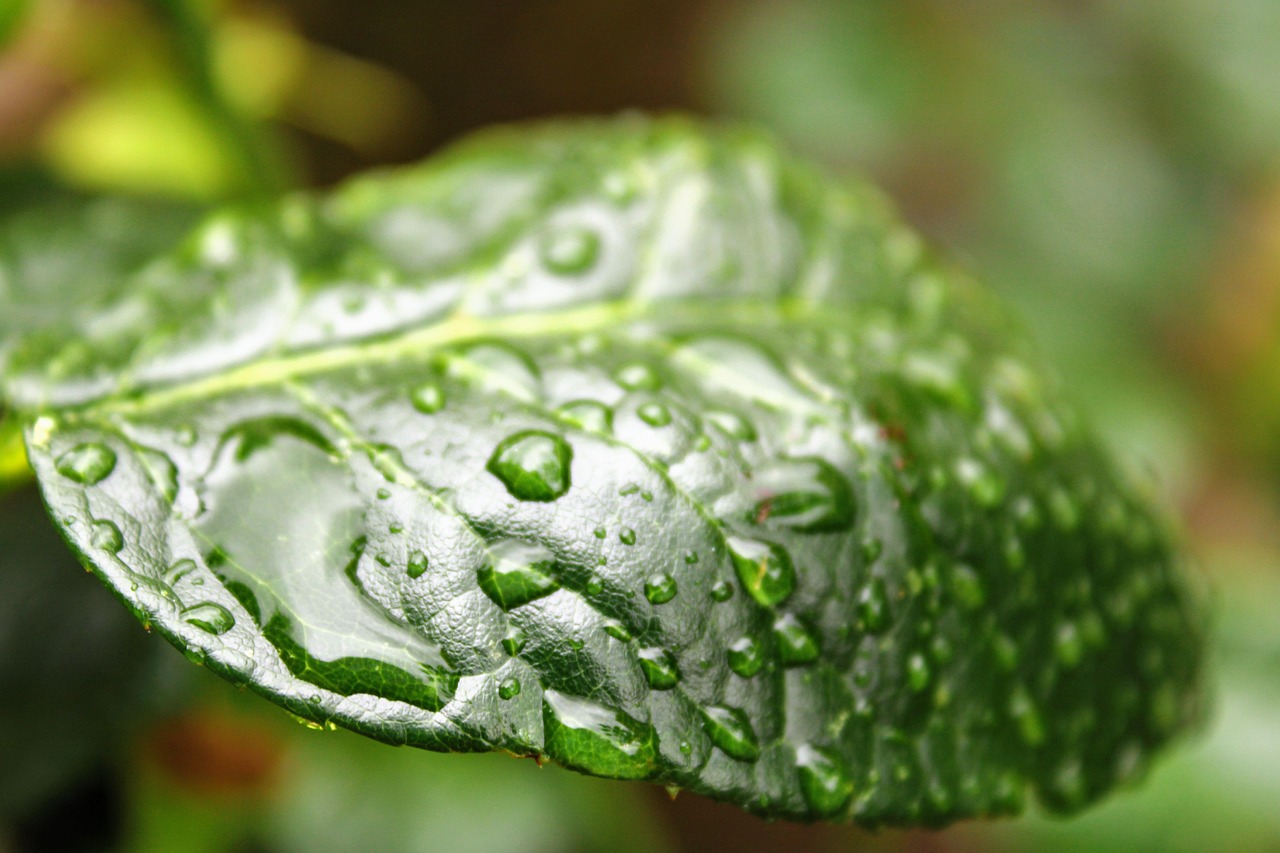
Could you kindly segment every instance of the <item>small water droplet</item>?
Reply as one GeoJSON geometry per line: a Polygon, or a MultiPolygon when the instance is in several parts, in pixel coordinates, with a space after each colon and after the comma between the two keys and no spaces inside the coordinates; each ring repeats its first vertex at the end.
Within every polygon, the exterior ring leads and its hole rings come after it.
{"type": "Polygon", "coordinates": [[[598,433],[607,434],[612,431],[612,410],[602,403],[592,400],[575,400],[562,405],[557,411],[564,418],[582,429],[598,433]]]}
{"type": "Polygon", "coordinates": [[[710,590],[710,595],[713,600],[717,602],[723,602],[727,601],[732,597],[734,590],[733,585],[724,579],[720,579],[713,584],[710,590]]]}
{"type": "Polygon", "coordinates": [[[811,631],[792,614],[786,614],[774,622],[773,630],[779,658],[784,666],[799,666],[811,663],[819,657],[819,645],[811,631]]]}
{"type": "Polygon", "coordinates": [[[875,562],[880,556],[883,551],[883,542],[878,538],[872,538],[865,540],[862,544],[862,553],[864,564],[868,566],[875,562]]]}
{"type": "Polygon", "coordinates": [[[1050,513],[1056,525],[1063,531],[1072,532],[1078,527],[1081,521],[1081,510],[1079,504],[1073,500],[1066,490],[1060,487],[1054,489],[1049,496],[1048,500],[1050,513]]]}
{"type": "Polygon", "coordinates": [[[445,394],[437,383],[431,382],[419,386],[411,392],[411,403],[418,412],[429,415],[437,413],[443,409],[446,403],[445,394]]]}
{"type": "Polygon", "coordinates": [[[522,651],[527,643],[527,636],[523,630],[513,626],[507,633],[501,642],[504,651],[510,656],[515,657],[522,651]]]}
{"type": "Polygon", "coordinates": [[[741,442],[747,442],[754,441],[757,437],[756,430],[748,421],[736,413],[715,411],[705,413],[703,419],[710,423],[727,436],[741,442]]]}
{"type": "Polygon", "coordinates": [[[672,416],[668,408],[660,402],[648,402],[640,406],[637,410],[638,417],[647,424],[653,427],[661,427],[669,425],[672,420],[672,416]]]}
{"type": "Polygon", "coordinates": [[[603,592],[605,585],[604,579],[599,575],[594,573],[588,578],[583,591],[588,595],[595,596],[603,592]]]}
{"type": "Polygon", "coordinates": [[[607,529],[603,527],[597,527],[593,532],[595,537],[598,539],[602,539],[606,538],[607,534],[607,529]]]}
{"type": "Polygon", "coordinates": [[[854,783],[844,763],[832,754],[806,744],[797,749],[796,760],[802,793],[816,815],[831,817],[842,813],[851,799],[854,791],[854,783]]]}
{"type": "Polygon", "coordinates": [[[558,589],[560,585],[553,575],[556,569],[555,557],[545,548],[516,540],[506,540],[490,547],[489,562],[477,572],[479,585],[489,598],[505,610],[510,610],[550,594],[558,589]]]}
{"type": "Polygon", "coordinates": [[[1019,655],[1017,644],[1005,634],[1001,633],[996,635],[992,642],[993,651],[997,664],[1005,671],[1011,671],[1017,666],[1019,655]]]}
{"type": "Polygon", "coordinates": [[[858,616],[863,628],[871,634],[879,634],[887,628],[890,622],[890,602],[889,595],[885,581],[881,578],[875,577],[867,585],[859,596],[858,605],[858,616]]]}
{"type": "Polygon", "coordinates": [[[488,463],[487,469],[501,481],[513,497],[525,501],[550,502],[567,493],[571,483],[570,470],[572,450],[564,438],[544,432],[527,431],[511,436],[500,443],[488,463]]]}
{"type": "Polygon", "coordinates": [[[93,547],[113,555],[118,554],[123,548],[124,544],[123,535],[116,524],[108,520],[100,520],[93,523],[91,535],[91,543],[93,547]]]}
{"type": "Polygon", "coordinates": [[[1017,726],[1022,739],[1030,746],[1039,746],[1043,741],[1045,736],[1044,725],[1039,712],[1034,702],[1024,687],[1020,685],[1015,688],[1010,697],[1009,712],[1017,726]]]}
{"type": "Polygon", "coordinates": [[[634,545],[637,540],[637,536],[633,528],[625,527],[619,532],[619,539],[622,544],[629,546],[634,545]]]}
{"type": "Polygon", "coordinates": [[[520,694],[522,688],[521,683],[516,677],[508,677],[501,681],[498,687],[498,695],[503,700],[509,700],[520,694]]]}
{"type": "Polygon", "coordinates": [[[214,635],[223,635],[235,625],[234,617],[226,608],[218,604],[210,602],[203,602],[183,610],[181,614],[181,621],[214,635]]]}
{"type": "Polygon", "coordinates": [[[388,489],[384,488],[379,488],[376,492],[376,496],[378,500],[387,500],[391,498],[391,493],[388,489]]]}
{"type": "Polygon", "coordinates": [[[779,544],[729,536],[728,545],[737,573],[742,584],[756,601],[765,606],[775,606],[785,601],[793,593],[796,580],[794,566],[788,552],[779,544]]]}
{"type": "Polygon", "coordinates": [[[412,579],[416,579],[422,576],[426,572],[429,567],[429,561],[427,556],[420,550],[413,550],[408,559],[406,573],[412,579]]]}
{"type": "Polygon", "coordinates": [[[698,563],[699,559],[698,554],[693,551],[687,551],[684,556],[685,563],[690,565],[698,563]]]}
{"type": "Polygon", "coordinates": [[[1004,496],[1005,486],[1003,480],[976,460],[971,458],[965,458],[958,461],[955,468],[956,475],[960,482],[969,492],[975,502],[984,507],[993,507],[1000,503],[1004,496]]]}
{"type": "Polygon", "coordinates": [[[112,473],[116,465],[117,459],[115,452],[105,445],[97,443],[83,443],[61,455],[56,462],[56,469],[62,475],[76,482],[90,486],[99,483],[112,473]]]}
{"type": "Polygon", "coordinates": [[[606,634],[613,638],[622,642],[629,642],[632,637],[631,632],[620,622],[616,620],[609,620],[604,624],[603,628],[606,634]]]}
{"type": "Polygon", "coordinates": [[[194,446],[198,438],[197,431],[189,424],[178,429],[175,435],[175,440],[179,446],[189,448],[194,446]]]}
{"type": "Polygon", "coordinates": [[[703,709],[704,729],[714,745],[731,758],[743,762],[755,762],[759,756],[759,747],[756,735],[745,713],[741,709],[711,706],[703,709]]]}
{"type": "Polygon", "coordinates": [[[1081,662],[1084,654],[1084,642],[1078,627],[1075,622],[1067,621],[1060,625],[1055,636],[1055,653],[1058,660],[1067,668],[1073,668],[1081,662]]]}
{"type": "Polygon", "coordinates": [[[735,673],[744,678],[750,678],[756,675],[764,665],[764,654],[759,644],[753,638],[744,636],[736,640],[729,645],[727,655],[729,667],[735,673]]]}
{"type": "Polygon", "coordinates": [[[907,659],[907,679],[908,685],[912,691],[918,693],[927,688],[932,677],[928,663],[923,654],[913,653],[907,659]]]}
{"type": "Polygon", "coordinates": [[[805,532],[831,532],[847,529],[853,523],[854,503],[852,490],[846,478],[831,464],[817,457],[778,462],[756,469],[752,481],[756,501],[751,520],[757,524],[768,524],[796,529],[805,532]]]}
{"type": "Polygon", "coordinates": [[[545,267],[552,272],[561,275],[579,275],[588,271],[596,264],[601,249],[601,239],[598,233],[593,230],[578,226],[557,229],[549,233],[542,239],[540,247],[540,257],[545,267]]]}
{"type": "Polygon", "coordinates": [[[645,582],[644,589],[645,597],[651,604],[660,605],[671,601],[677,594],[677,583],[669,574],[661,573],[651,577],[645,582]]]}
{"type": "Polygon", "coordinates": [[[981,607],[985,601],[986,595],[981,582],[977,574],[970,566],[959,564],[952,567],[951,572],[951,590],[957,601],[964,609],[975,610],[981,607]]]}
{"type": "Polygon", "coordinates": [[[670,690],[680,682],[680,677],[674,657],[668,650],[660,648],[653,647],[640,649],[638,653],[640,666],[651,688],[655,690],[670,690]]]}
{"type": "Polygon", "coordinates": [[[631,363],[620,368],[615,374],[615,379],[623,388],[633,391],[654,391],[661,387],[661,380],[655,371],[648,365],[641,363],[631,363]]]}

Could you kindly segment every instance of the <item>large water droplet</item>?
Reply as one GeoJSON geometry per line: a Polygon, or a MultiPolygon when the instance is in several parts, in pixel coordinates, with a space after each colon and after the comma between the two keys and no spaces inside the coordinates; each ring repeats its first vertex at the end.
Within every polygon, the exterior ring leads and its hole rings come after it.
{"type": "Polygon", "coordinates": [[[765,606],[775,606],[785,601],[793,593],[796,580],[794,566],[788,552],[779,544],[729,536],[728,545],[737,573],[742,584],[756,601],[765,606]]]}
{"type": "Polygon", "coordinates": [[[59,457],[56,462],[56,469],[61,475],[84,485],[95,485],[111,474],[115,467],[117,460],[115,452],[105,445],[97,443],[85,443],[76,446],[59,457]]]}
{"type": "Polygon", "coordinates": [[[646,778],[652,775],[655,757],[654,736],[650,728],[622,714],[590,701],[547,689],[543,694],[545,702],[544,722],[547,752],[561,764],[611,778],[626,779],[646,778]]]}
{"type": "Polygon", "coordinates": [[[214,635],[223,635],[235,625],[234,617],[226,608],[218,604],[210,602],[203,602],[184,609],[181,614],[181,621],[214,635]]]}
{"type": "Polygon", "coordinates": [[[552,272],[561,275],[576,275],[584,273],[594,266],[599,256],[601,245],[600,235],[592,229],[576,226],[555,229],[543,237],[540,247],[540,257],[545,267],[552,272]]]}
{"type": "Polygon", "coordinates": [[[612,429],[612,412],[610,408],[602,403],[592,400],[576,400],[564,404],[558,410],[559,414],[582,429],[594,432],[606,434],[610,433],[612,429]]]}
{"type": "Polygon", "coordinates": [[[651,688],[658,690],[668,690],[676,686],[680,682],[680,677],[674,657],[670,652],[662,648],[653,647],[640,649],[638,653],[641,668],[651,688]]]}
{"type": "Polygon", "coordinates": [[[479,585],[489,598],[505,610],[510,610],[547,595],[559,589],[560,585],[554,576],[556,565],[554,556],[546,548],[517,540],[505,540],[490,547],[488,563],[476,573],[479,585]]]}
{"type": "Polygon", "coordinates": [[[731,758],[744,762],[755,762],[759,756],[759,747],[756,735],[745,713],[741,709],[712,706],[702,709],[704,720],[704,729],[714,745],[731,758]]]}
{"type": "Polygon", "coordinates": [[[91,543],[93,547],[113,555],[118,554],[123,548],[124,544],[123,535],[116,524],[108,520],[98,520],[92,524],[91,543]]]}
{"type": "Polygon", "coordinates": [[[773,630],[779,657],[784,666],[797,666],[809,664],[819,657],[819,645],[813,633],[793,615],[786,614],[774,622],[773,630]]]}
{"type": "Polygon", "coordinates": [[[651,604],[658,605],[664,604],[675,598],[678,592],[676,581],[669,574],[661,573],[651,577],[645,582],[644,589],[645,597],[651,604]]]}
{"type": "Polygon", "coordinates": [[[871,580],[863,590],[859,597],[858,604],[858,616],[863,628],[871,634],[879,634],[888,627],[890,620],[890,603],[888,591],[885,582],[882,578],[876,577],[871,580]]]}
{"type": "Polygon", "coordinates": [[[827,532],[847,529],[853,522],[854,500],[852,490],[846,478],[831,464],[817,457],[777,462],[755,470],[752,480],[756,500],[752,520],[758,524],[768,523],[808,532],[827,532]]]}
{"type": "Polygon", "coordinates": [[[797,749],[796,759],[802,793],[816,815],[827,817],[834,816],[841,813],[849,803],[854,791],[853,780],[844,763],[831,753],[805,744],[797,749]]]}
{"type": "Polygon", "coordinates": [[[760,644],[750,637],[744,636],[732,642],[728,648],[727,656],[730,669],[739,676],[745,678],[752,678],[760,671],[764,664],[764,654],[760,644]]]}
{"type": "Polygon", "coordinates": [[[553,501],[566,493],[571,485],[570,470],[572,451],[568,443],[561,437],[540,431],[525,431],[509,437],[499,444],[488,463],[487,469],[502,481],[511,495],[520,500],[544,502],[553,501]]]}
{"type": "Polygon", "coordinates": [[[444,408],[446,401],[443,390],[434,382],[421,385],[411,392],[411,403],[416,410],[424,414],[435,414],[444,408]]]}

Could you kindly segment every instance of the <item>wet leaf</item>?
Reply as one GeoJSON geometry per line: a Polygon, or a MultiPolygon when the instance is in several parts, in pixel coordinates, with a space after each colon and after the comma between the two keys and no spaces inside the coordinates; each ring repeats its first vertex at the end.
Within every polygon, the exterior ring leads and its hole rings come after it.
{"type": "Polygon", "coordinates": [[[32,461],[52,511],[75,549],[142,619],[212,669],[306,718],[417,747],[546,756],[576,770],[697,790],[769,816],[916,825],[1019,810],[1029,789],[1054,810],[1080,809],[1123,780],[1199,714],[1200,619],[1161,519],[1109,463],[1036,371],[997,307],[962,276],[937,264],[869,188],[844,189],[749,131],[638,119],[489,133],[417,168],[362,178],[323,198],[293,197],[264,212],[215,214],[172,255],[148,265],[71,340],[32,336],[13,345],[4,392],[25,420],[32,461]]]}

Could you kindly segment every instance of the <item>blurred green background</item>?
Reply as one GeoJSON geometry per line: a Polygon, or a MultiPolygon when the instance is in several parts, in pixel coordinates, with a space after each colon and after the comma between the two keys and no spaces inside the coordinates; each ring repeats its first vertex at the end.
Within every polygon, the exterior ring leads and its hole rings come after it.
{"type": "MultiPolygon", "coordinates": [[[[967,851],[1280,850],[1280,2],[1268,0],[482,0],[187,2],[181,0],[0,0],[0,209],[32,173],[88,190],[140,192],[201,204],[297,185],[324,186],[362,168],[417,159],[475,126],[547,115],[670,109],[755,121],[838,172],[867,171],[897,199],[907,219],[1018,307],[1064,386],[1135,472],[1165,494],[1214,593],[1217,708],[1206,733],[1160,760],[1145,781],[1073,821],[1040,817],[908,833],[772,824],[684,793],[673,800],[660,788],[606,782],[499,756],[440,756],[380,746],[341,732],[315,732],[184,662],[163,640],[147,636],[75,563],[48,525],[29,486],[0,497],[0,851],[55,850],[226,851],[664,851],[729,849],[967,851]]],[[[0,482],[23,479],[20,459],[0,440],[0,482]]]]}

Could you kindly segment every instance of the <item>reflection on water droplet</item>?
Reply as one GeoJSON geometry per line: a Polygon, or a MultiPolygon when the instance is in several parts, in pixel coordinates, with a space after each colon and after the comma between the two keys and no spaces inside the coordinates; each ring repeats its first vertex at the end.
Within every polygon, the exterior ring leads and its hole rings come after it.
{"type": "Polygon", "coordinates": [[[584,273],[594,266],[600,253],[601,241],[599,234],[592,229],[577,226],[557,229],[544,236],[540,246],[540,256],[543,264],[551,272],[561,275],[575,275],[584,273]]]}
{"type": "Polygon", "coordinates": [[[446,401],[443,390],[436,383],[426,383],[414,389],[411,393],[411,403],[416,410],[424,414],[435,414],[444,408],[446,401]]]}
{"type": "Polygon", "coordinates": [[[651,577],[645,582],[644,589],[645,597],[651,604],[660,605],[671,601],[677,594],[677,583],[669,574],[661,573],[651,577]]]}
{"type": "Polygon", "coordinates": [[[756,470],[752,479],[756,502],[751,519],[756,523],[787,527],[806,532],[829,532],[847,529],[853,522],[854,503],[852,490],[846,478],[828,462],[817,457],[776,462],[756,470]]]}
{"type": "Polygon", "coordinates": [[[834,755],[806,744],[797,749],[796,759],[802,793],[815,814],[824,817],[835,816],[843,811],[852,797],[854,790],[853,781],[844,763],[834,755]]]}
{"type": "Polygon", "coordinates": [[[712,706],[702,709],[704,720],[704,729],[714,745],[731,758],[743,762],[755,762],[759,756],[759,747],[756,735],[745,713],[741,709],[712,706]]]}
{"type": "Polygon", "coordinates": [[[181,613],[181,621],[214,635],[222,635],[231,629],[234,625],[234,617],[227,609],[218,604],[210,602],[204,602],[185,609],[181,613]]]}
{"type": "Polygon", "coordinates": [[[748,421],[736,413],[717,411],[711,411],[705,414],[703,418],[729,437],[741,442],[747,442],[754,441],[757,437],[756,430],[748,421]]]}
{"type": "Polygon", "coordinates": [[[560,415],[572,423],[585,430],[609,435],[612,429],[612,410],[602,403],[592,400],[576,400],[564,404],[557,410],[560,415]]]}
{"type": "Polygon", "coordinates": [[[619,369],[615,374],[614,378],[623,388],[633,391],[654,391],[661,387],[661,380],[655,371],[648,365],[641,363],[631,363],[619,369]]]}
{"type": "Polygon", "coordinates": [[[412,579],[416,579],[422,576],[426,572],[429,567],[429,561],[427,556],[420,550],[413,550],[408,559],[406,570],[407,575],[412,579]]]}
{"type": "Polygon", "coordinates": [[[668,408],[660,402],[649,402],[640,406],[637,410],[638,417],[647,424],[653,427],[661,427],[669,425],[672,420],[672,416],[668,408]]]}
{"type": "Polygon", "coordinates": [[[816,660],[819,654],[818,642],[811,631],[793,615],[787,614],[775,621],[773,630],[779,658],[784,666],[797,666],[809,664],[816,660]]]}
{"type": "Polygon", "coordinates": [[[887,587],[883,579],[876,577],[871,580],[861,593],[858,603],[858,616],[863,628],[871,634],[879,634],[888,627],[890,619],[890,602],[887,587]]]}
{"type": "Polygon", "coordinates": [[[518,695],[522,688],[521,683],[516,677],[508,677],[501,681],[498,687],[498,695],[503,700],[509,700],[518,695]]]}
{"type": "Polygon", "coordinates": [[[124,547],[123,535],[117,525],[108,520],[100,520],[93,523],[91,535],[91,543],[93,547],[113,555],[118,554],[124,547]]]}
{"type": "Polygon", "coordinates": [[[661,648],[641,648],[638,652],[640,666],[651,688],[655,690],[670,690],[681,681],[675,660],[670,652],[661,648]]]}
{"type": "Polygon", "coordinates": [[[56,468],[59,473],[67,478],[84,485],[95,485],[110,475],[116,466],[117,458],[115,452],[103,444],[95,443],[83,443],[61,455],[56,462],[56,468]]]}
{"type": "Polygon", "coordinates": [[[545,502],[556,500],[567,492],[571,484],[570,473],[572,450],[563,438],[549,433],[534,431],[525,431],[509,437],[499,444],[488,463],[487,469],[503,482],[510,494],[519,500],[545,502]]]}
{"type": "Polygon", "coordinates": [[[785,601],[794,591],[796,579],[794,567],[789,553],[779,544],[735,537],[728,537],[728,545],[737,573],[742,584],[756,601],[765,606],[775,606],[785,601]]]}
{"type": "Polygon", "coordinates": [[[556,565],[554,557],[546,548],[517,540],[505,540],[490,547],[488,563],[477,572],[479,585],[489,598],[505,610],[510,610],[550,594],[561,586],[554,576],[556,565]]]}
{"type": "Polygon", "coordinates": [[[764,665],[764,654],[759,644],[752,638],[747,635],[736,640],[729,645],[727,654],[729,667],[735,673],[744,678],[750,678],[756,675],[764,665]]]}

